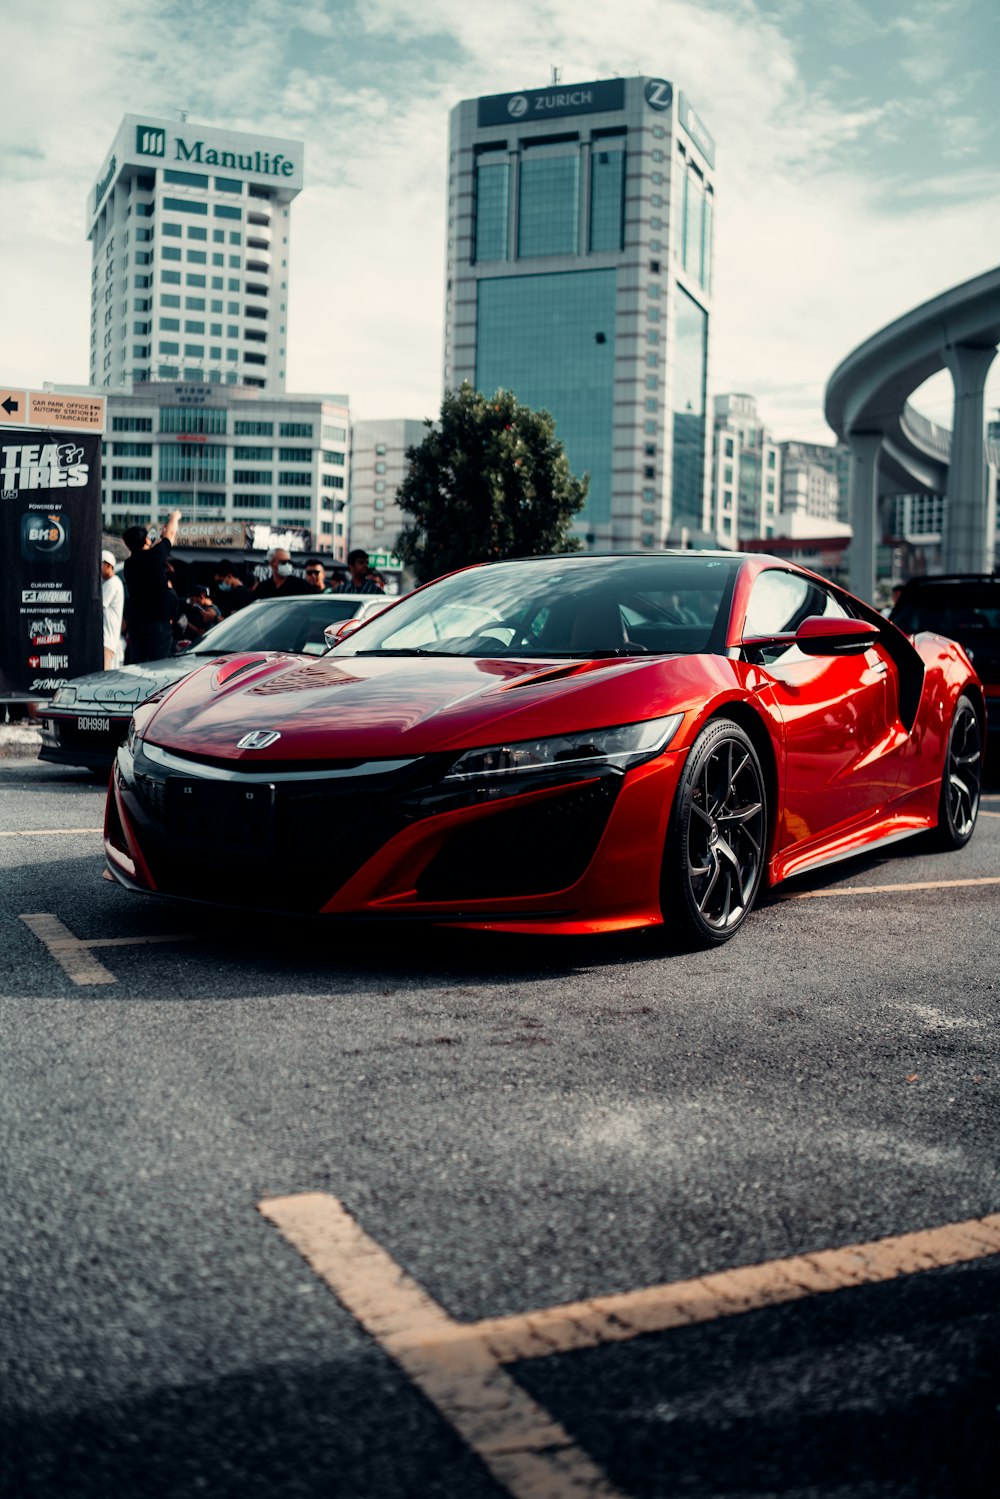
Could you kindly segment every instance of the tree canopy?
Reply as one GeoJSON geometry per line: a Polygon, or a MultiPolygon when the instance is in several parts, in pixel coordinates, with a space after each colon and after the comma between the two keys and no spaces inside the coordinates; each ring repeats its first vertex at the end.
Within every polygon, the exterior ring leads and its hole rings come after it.
{"type": "Polygon", "coordinates": [[[406,450],[410,467],[396,498],[402,511],[413,518],[400,534],[395,550],[422,583],[470,563],[578,550],[581,541],[570,530],[573,518],[585,504],[590,476],[573,477],[562,444],[555,436],[555,419],[546,411],[534,411],[503,389],[486,398],[467,383],[445,395],[438,424],[427,420],[428,433],[420,445],[406,450]]]}

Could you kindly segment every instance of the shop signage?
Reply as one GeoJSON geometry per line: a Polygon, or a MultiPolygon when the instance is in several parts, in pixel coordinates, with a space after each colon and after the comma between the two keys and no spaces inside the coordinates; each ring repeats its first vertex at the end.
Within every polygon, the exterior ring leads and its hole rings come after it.
{"type": "Polygon", "coordinates": [[[101,535],[101,436],[92,433],[26,430],[0,434],[0,554],[5,558],[6,584],[0,598],[0,698],[48,697],[70,678],[100,668],[103,659],[100,561],[101,535]]]}
{"type": "Polygon", "coordinates": [[[480,127],[516,123],[538,123],[572,114],[606,112],[625,108],[625,83],[623,79],[612,79],[569,86],[554,85],[549,88],[480,98],[477,102],[477,122],[480,127]]]}

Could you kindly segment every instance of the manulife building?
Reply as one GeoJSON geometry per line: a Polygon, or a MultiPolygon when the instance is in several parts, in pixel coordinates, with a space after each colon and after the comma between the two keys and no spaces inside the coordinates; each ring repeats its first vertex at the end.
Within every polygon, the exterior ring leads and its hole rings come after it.
{"type": "Polygon", "coordinates": [[[552,412],[574,474],[590,476],[589,497],[576,528],[593,551],[699,544],[708,528],[710,427],[707,415],[714,204],[714,142],[687,97],[667,78],[641,76],[552,86],[462,101],[451,111],[444,384],[453,389],[467,380],[484,393],[510,388],[523,403],[552,412]]]}
{"type": "Polygon", "coordinates": [[[303,143],[145,115],[126,114],[88,195],[85,222],[92,247],[90,385],[118,387],[149,382],[192,382],[284,391],[289,272],[289,208],[303,184],[303,143]]]}

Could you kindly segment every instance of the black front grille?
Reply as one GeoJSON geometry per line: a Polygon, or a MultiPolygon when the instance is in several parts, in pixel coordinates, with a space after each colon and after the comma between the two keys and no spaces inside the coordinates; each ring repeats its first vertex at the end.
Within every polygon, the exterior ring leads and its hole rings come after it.
{"type": "Polygon", "coordinates": [[[420,875],[417,886],[418,898],[427,901],[456,901],[535,896],[565,889],[580,879],[595,852],[621,784],[619,775],[608,775],[549,798],[520,804],[513,800],[509,808],[458,829],[420,875]]]}
{"type": "Polygon", "coordinates": [[[318,910],[385,843],[423,812],[420,791],[439,775],[436,761],[421,761],[388,774],[326,779],[252,781],[236,774],[221,780],[198,776],[195,762],[188,776],[179,768],[166,769],[141,752],[133,770],[132,790],[142,818],[141,843],[156,884],[164,893],[278,910],[318,910]]]}

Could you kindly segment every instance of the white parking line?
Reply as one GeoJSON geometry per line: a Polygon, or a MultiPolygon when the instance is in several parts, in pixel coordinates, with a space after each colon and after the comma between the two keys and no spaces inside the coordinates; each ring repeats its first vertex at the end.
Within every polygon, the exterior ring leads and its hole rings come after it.
{"type": "Polygon", "coordinates": [[[554,1420],[503,1373],[501,1365],[591,1348],[854,1287],[880,1283],[933,1268],[964,1263],[1000,1253],[1000,1214],[834,1249],[825,1250],[506,1317],[463,1323],[452,1318],[361,1228],[335,1196],[312,1192],[263,1200],[257,1206],[325,1282],[344,1306],[397,1362],[515,1499],[557,1499],[572,1495],[603,1499],[615,1493],[605,1476],[554,1420]]]}
{"type": "Polygon", "coordinates": [[[196,933],[82,939],[75,937],[63,923],[52,913],[21,914],[20,919],[45,946],[55,960],[75,983],[82,985],[115,983],[117,978],[92,955],[91,949],[97,947],[118,947],[197,940],[201,934],[196,933]]]}
{"type": "Polygon", "coordinates": [[[841,887],[831,889],[783,894],[778,891],[778,898],[785,900],[802,900],[863,895],[878,893],[896,893],[957,888],[991,886],[1000,884],[1000,876],[952,880],[841,887]]]}
{"type": "Polygon", "coordinates": [[[4,831],[0,832],[0,838],[11,837],[60,836],[82,834],[99,834],[103,832],[102,827],[89,827],[83,828],[29,829],[24,830],[4,831]]]}
{"type": "Polygon", "coordinates": [[[258,1207],[330,1286],[346,1308],[390,1354],[514,1499],[618,1499],[620,1493],[572,1440],[567,1431],[509,1377],[481,1338],[455,1339],[460,1326],[365,1233],[334,1196],[311,1193],[263,1201],[258,1207]]]}

